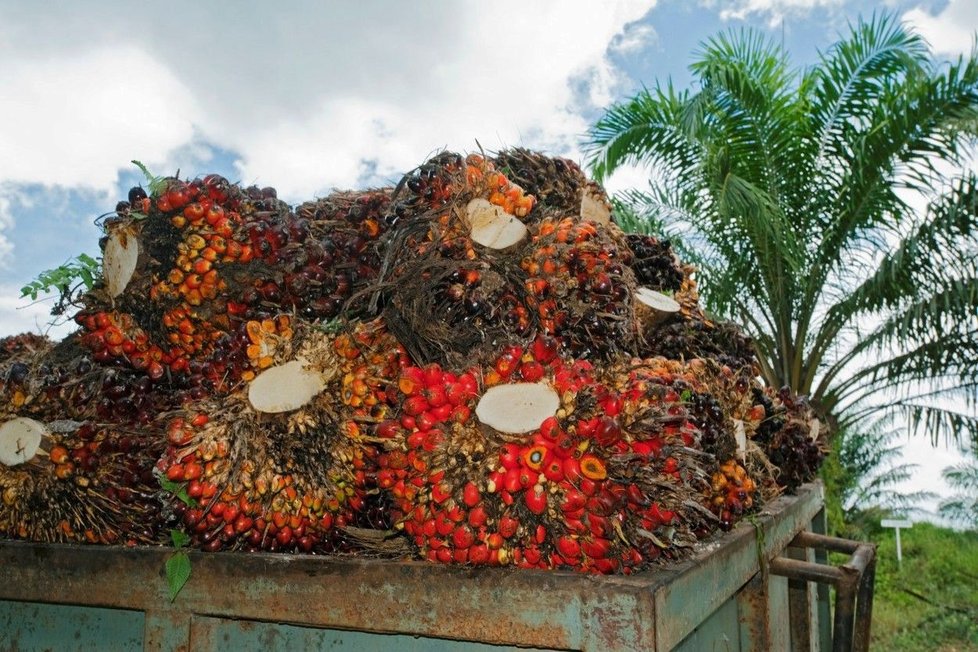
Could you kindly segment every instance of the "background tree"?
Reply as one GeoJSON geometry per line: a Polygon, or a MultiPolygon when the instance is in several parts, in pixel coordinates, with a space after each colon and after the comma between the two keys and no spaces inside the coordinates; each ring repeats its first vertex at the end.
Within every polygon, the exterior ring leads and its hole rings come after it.
{"type": "Polygon", "coordinates": [[[751,31],[727,32],[707,41],[691,66],[696,84],[691,92],[660,84],[608,109],[588,134],[591,169],[600,180],[627,163],[651,166],[650,188],[621,197],[641,219],[661,223],[664,231],[700,269],[700,286],[713,313],[743,323],[754,340],[766,382],[775,387],[787,385],[809,398],[835,432],[870,432],[870,421],[886,413],[907,419],[913,428],[978,443],[978,287],[975,260],[978,253],[978,180],[967,169],[978,123],[978,59],[975,54],[951,64],[937,64],[926,43],[897,20],[884,16],[856,24],[809,69],[792,68],[782,48],[751,31]]]}
{"type": "Polygon", "coordinates": [[[969,528],[978,530],[978,459],[944,469],[942,474],[945,480],[956,493],[950,498],[941,502],[938,509],[942,515],[951,521],[969,528]]]}
{"type": "Polygon", "coordinates": [[[900,447],[892,444],[897,432],[892,423],[892,418],[883,418],[861,424],[864,429],[841,431],[834,437],[831,455],[825,461],[822,472],[827,484],[833,490],[826,498],[826,507],[831,529],[846,536],[857,538],[865,538],[879,529],[880,518],[905,517],[915,512],[920,501],[936,498],[935,494],[926,491],[902,492],[897,487],[912,476],[917,464],[901,463],[900,447]]]}

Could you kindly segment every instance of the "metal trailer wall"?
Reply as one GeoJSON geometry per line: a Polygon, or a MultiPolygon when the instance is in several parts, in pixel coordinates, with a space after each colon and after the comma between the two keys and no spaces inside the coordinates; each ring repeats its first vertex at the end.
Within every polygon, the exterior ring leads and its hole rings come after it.
{"type": "Polygon", "coordinates": [[[0,542],[0,650],[297,650],[497,651],[510,649],[585,650],[730,651],[827,649],[827,592],[766,573],[767,561],[780,554],[811,560],[812,552],[786,547],[796,534],[822,519],[823,489],[817,482],[769,503],[762,512],[720,538],[701,545],[693,558],[674,566],[630,576],[588,576],[574,573],[443,566],[421,562],[336,559],[281,554],[191,553],[192,577],[172,604],[162,568],[171,551],[163,548],[120,548],[0,542]]]}

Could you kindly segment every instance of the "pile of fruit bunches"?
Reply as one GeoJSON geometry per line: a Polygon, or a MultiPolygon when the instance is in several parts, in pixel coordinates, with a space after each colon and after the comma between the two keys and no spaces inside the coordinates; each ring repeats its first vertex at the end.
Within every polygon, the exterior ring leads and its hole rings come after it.
{"type": "Polygon", "coordinates": [[[243,187],[217,175],[156,180],[148,190],[137,186],[104,221],[102,278],[78,299],[77,332],[58,343],[25,334],[0,341],[0,536],[46,542],[163,543],[169,530],[184,530],[192,546],[210,550],[413,555],[436,563],[570,569],[601,573],[628,573],[683,557],[700,541],[730,528],[767,498],[813,478],[824,453],[817,420],[803,398],[761,384],[749,339],[734,324],[710,322],[700,307],[694,269],[678,260],[669,241],[621,232],[606,195],[571,161],[515,148],[493,155],[442,153],[423,163],[393,188],[338,192],[291,207],[270,188],[243,187]]]}

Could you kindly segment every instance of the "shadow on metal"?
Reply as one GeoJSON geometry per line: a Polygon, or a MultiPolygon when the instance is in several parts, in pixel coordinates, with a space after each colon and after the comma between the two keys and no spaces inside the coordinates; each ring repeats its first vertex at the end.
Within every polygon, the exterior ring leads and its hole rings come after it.
{"type": "Polygon", "coordinates": [[[876,545],[802,531],[790,542],[789,547],[814,549],[849,554],[849,560],[841,566],[815,563],[780,556],[773,559],[769,565],[769,573],[792,579],[832,585],[836,588],[836,595],[832,647],[833,652],[867,652],[869,647],[876,560],[876,545]]]}

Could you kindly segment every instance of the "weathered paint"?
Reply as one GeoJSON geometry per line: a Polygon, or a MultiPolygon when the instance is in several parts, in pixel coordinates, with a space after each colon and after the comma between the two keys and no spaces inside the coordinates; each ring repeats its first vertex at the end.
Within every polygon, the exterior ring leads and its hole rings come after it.
{"type": "Polygon", "coordinates": [[[724,602],[758,573],[761,559],[770,559],[784,549],[797,533],[807,528],[824,503],[821,484],[803,486],[796,496],[782,497],[772,502],[751,523],[743,521],[723,539],[723,545],[695,556],[677,569],[672,579],[659,585],[655,590],[655,601],[657,650],[671,650],[724,602]]]}
{"type": "Polygon", "coordinates": [[[520,648],[444,639],[422,638],[398,634],[377,634],[362,632],[315,628],[293,625],[201,617],[194,617],[191,628],[191,645],[194,652],[223,652],[229,650],[315,650],[319,652],[388,652],[394,650],[401,652],[541,652],[540,648],[520,648]]]}
{"type": "Polygon", "coordinates": [[[137,611],[21,602],[0,600],[0,650],[7,652],[27,651],[34,652],[46,651],[61,652],[68,650],[79,652],[116,652],[143,650],[143,614],[137,611]]]}
{"type": "Polygon", "coordinates": [[[753,521],[702,547],[692,560],[677,566],[629,576],[597,577],[572,573],[440,566],[419,562],[320,558],[315,556],[230,553],[191,553],[192,577],[175,601],[170,603],[162,566],[172,551],[159,548],[116,548],[0,542],[0,599],[136,610],[147,614],[135,627],[147,650],[199,649],[194,637],[213,637],[215,619],[228,622],[228,636],[247,637],[251,631],[280,627],[249,621],[303,626],[288,636],[315,637],[330,629],[378,634],[378,641],[392,641],[390,635],[547,649],[602,650],[671,650],[698,630],[701,637],[718,627],[737,650],[739,637],[734,596],[759,570],[760,560],[780,553],[795,534],[806,528],[823,503],[820,485],[803,486],[798,495],[775,500],[753,521]],[[733,625],[722,619],[733,608],[733,625]]]}
{"type": "Polygon", "coordinates": [[[738,635],[738,612],[737,601],[734,597],[724,603],[708,618],[697,626],[687,637],[674,648],[672,652],[743,652],[738,635]]]}

